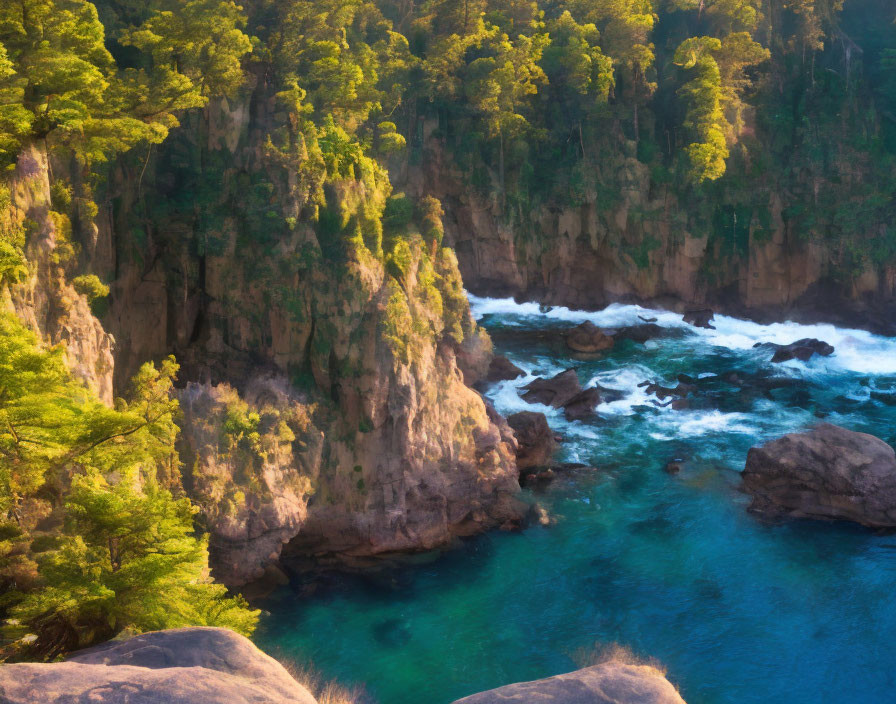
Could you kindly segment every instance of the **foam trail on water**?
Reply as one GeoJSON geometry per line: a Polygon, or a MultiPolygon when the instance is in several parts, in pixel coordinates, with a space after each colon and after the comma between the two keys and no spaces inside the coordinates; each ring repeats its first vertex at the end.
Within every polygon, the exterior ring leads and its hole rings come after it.
{"type": "MultiPolygon", "coordinates": [[[[719,314],[713,320],[714,330],[693,327],[683,322],[681,314],[634,305],[613,304],[598,312],[578,311],[559,306],[541,313],[537,303],[517,303],[512,298],[500,299],[483,298],[468,293],[473,315],[478,319],[488,314],[500,316],[505,324],[521,324],[579,323],[589,320],[599,327],[610,328],[644,323],[644,318],[654,318],[657,325],[668,328],[683,328],[702,339],[703,344],[739,351],[751,349],[758,343],[788,344],[804,338],[813,338],[825,341],[835,347],[834,356],[827,358],[814,357],[808,364],[795,361],[780,365],[780,369],[804,370],[810,375],[823,375],[846,372],[874,375],[896,375],[896,339],[873,334],[864,330],[841,328],[828,324],[809,325],[790,322],[783,322],[766,325],[719,314]]],[[[756,354],[769,354],[767,350],[757,350],[756,354]]]]}

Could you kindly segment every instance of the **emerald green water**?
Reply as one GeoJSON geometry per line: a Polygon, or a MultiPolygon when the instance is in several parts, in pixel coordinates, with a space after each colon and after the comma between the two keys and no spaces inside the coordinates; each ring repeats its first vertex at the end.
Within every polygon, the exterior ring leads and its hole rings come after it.
{"type": "Polygon", "coordinates": [[[363,685],[380,704],[446,704],[461,696],[511,682],[547,676],[576,668],[576,651],[613,643],[661,661],[689,704],[834,704],[896,703],[896,536],[878,535],[851,525],[802,521],[765,524],[746,512],[747,499],[737,489],[747,450],[755,444],[816,422],[820,418],[896,442],[896,409],[871,396],[896,387],[896,340],[828,326],[760,325],[720,316],[715,332],[686,326],[678,315],[619,305],[590,315],[557,309],[543,315],[535,305],[471,298],[477,316],[492,333],[497,348],[531,375],[489,391],[500,411],[541,410],[565,439],[560,459],[593,464],[599,470],[565,475],[534,497],[557,518],[557,524],[513,534],[495,532],[467,541],[458,549],[367,577],[332,577],[310,597],[288,587],[270,597],[256,640],[263,647],[312,663],[328,677],[363,685]],[[552,374],[576,365],[581,382],[618,390],[623,398],[600,406],[594,421],[567,423],[557,411],[521,401],[517,389],[536,375],[552,374]],[[603,326],[638,323],[637,315],[656,316],[667,334],[644,345],[625,342],[600,359],[574,359],[563,345],[531,333],[570,326],[588,318],[603,326]],[[674,386],[678,374],[704,375],[705,399],[690,410],[657,409],[638,383],[648,378],[674,386]],[[772,366],[769,351],[751,347],[757,341],[787,342],[813,336],[836,345],[833,357],[772,366]],[[771,375],[793,379],[789,387],[740,393],[717,376],[736,369],[743,377],[771,375]],[[662,467],[672,458],[685,459],[680,475],[668,476],[662,467]]]}

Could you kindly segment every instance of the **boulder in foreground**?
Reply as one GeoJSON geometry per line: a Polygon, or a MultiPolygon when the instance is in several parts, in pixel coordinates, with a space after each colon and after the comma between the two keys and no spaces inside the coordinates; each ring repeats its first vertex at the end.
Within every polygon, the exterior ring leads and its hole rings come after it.
{"type": "Polygon", "coordinates": [[[601,664],[550,678],[528,682],[513,684],[472,695],[456,701],[452,704],[533,704],[537,702],[547,704],[686,704],[671,683],[656,668],[645,665],[631,665],[616,661],[609,661],[601,664]]]}
{"type": "Polygon", "coordinates": [[[142,634],[123,641],[113,641],[77,654],[65,662],[47,664],[29,663],[0,666],[0,700],[5,704],[67,704],[78,702],[105,704],[300,704],[317,704],[316,699],[275,660],[259,650],[246,638],[226,629],[216,628],[183,628],[142,634]]]}
{"type": "Polygon", "coordinates": [[[896,453],[887,443],[872,435],[852,431],[830,424],[822,424],[807,432],[790,434],[749,451],[743,476],[742,489],[754,497],[749,509],[763,514],[852,521],[871,527],[896,527],[896,453]]]}

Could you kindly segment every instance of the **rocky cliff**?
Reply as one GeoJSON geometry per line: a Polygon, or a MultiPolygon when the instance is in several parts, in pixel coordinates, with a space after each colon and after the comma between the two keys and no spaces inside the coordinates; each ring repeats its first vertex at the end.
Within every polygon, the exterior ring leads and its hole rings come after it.
{"type": "Polygon", "coordinates": [[[256,82],[235,99],[215,101],[206,111],[186,115],[185,125],[158,150],[116,162],[91,197],[98,206],[70,227],[78,202],[53,203],[53,182],[70,185],[78,178],[67,163],[50,163],[37,147],[23,152],[13,180],[8,218],[23,230],[31,274],[13,289],[9,303],[49,343],[65,342],[71,367],[109,403],[143,362],[174,353],[180,363],[182,485],[195,501],[211,537],[212,567],[227,584],[242,584],[263,574],[290,541],[292,559],[352,560],[390,551],[425,549],[519,518],[513,432],[488,413],[481,397],[467,386],[488,365],[492,345],[470,316],[453,252],[422,231],[414,212],[397,227],[383,227],[384,212],[394,201],[386,172],[350,145],[337,127],[301,153],[277,149],[269,138],[286,120],[263,82],[256,82]],[[71,285],[84,271],[110,282],[111,294],[97,307],[71,285]]]}
{"type": "MultiPolygon", "coordinates": [[[[602,157],[583,166],[590,170],[591,185],[571,197],[534,199],[515,207],[502,207],[496,191],[474,186],[452,157],[452,147],[432,121],[425,124],[420,165],[395,167],[409,193],[432,194],[444,205],[446,242],[454,248],[467,289],[480,295],[508,296],[583,309],[599,309],[613,302],[648,302],[671,308],[707,305],[739,315],[769,319],[787,316],[863,325],[894,334],[896,325],[892,311],[896,298],[896,265],[883,245],[873,244],[888,231],[886,219],[873,219],[851,235],[869,245],[872,257],[855,261],[853,248],[843,238],[824,235],[829,226],[821,212],[837,197],[863,205],[848,192],[864,192],[875,177],[863,165],[868,156],[840,148],[836,175],[806,172],[787,181],[740,179],[729,186],[726,181],[711,195],[681,192],[680,184],[656,181],[656,166],[636,158],[637,146],[632,140],[609,141],[598,149],[602,157]],[[809,225],[793,213],[820,211],[809,225]]],[[[545,172],[546,183],[566,176],[545,172]]]]}

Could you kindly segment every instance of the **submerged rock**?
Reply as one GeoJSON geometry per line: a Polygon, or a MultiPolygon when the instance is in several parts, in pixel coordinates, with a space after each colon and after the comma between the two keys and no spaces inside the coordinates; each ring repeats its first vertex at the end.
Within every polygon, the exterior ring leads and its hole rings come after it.
{"type": "Polygon", "coordinates": [[[513,684],[472,695],[456,701],[452,704],[532,704],[539,702],[554,704],[685,704],[683,700],[674,687],[657,668],[645,665],[630,665],[615,660],[565,674],[545,679],[513,684]]]}
{"type": "Polygon", "coordinates": [[[0,700],[6,704],[67,704],[75,702],[92,702],[101,704],[318,704],[307,689],[294,680],[282,665],[258,649],[246,638],[226,629],[196,627],[145,633],[123,641],[113,641],[77,654],[64,662],[48,664],[13,664],[0,667],[0,700]]]}
{"type": "Polygon", "coordinates": [[[780,345],[773,343],[756,343],[753,348],[769,348],[775,350],[771,362],[780,363],[795,359],[802,361],[807,361],[814,355],[829,356],[835,352],[834,347],[823,341],[811,338],[805,338],[786,345],[780,345]]]}
{"type": "Polygon", "coordinates": [[[822,424],[808,432],[790,434],[759,447],[750,449],[742,477],[742,489],[754,497],[749,510],[765,514],[809,518],[849,520],[871,527],[896,527],[896,455],[889,445],[875,436],[856,432],[830,424],[822,424]]]}
{"type": "Polygon", "coordinates": [[[514,432],[518,446],[516,452],[517,466],[521,469],[547,465],[556,447],[554,434],[547,422],[545,415],[537,412],[524,411],[513,414],[507,418],[507,422],[514,432]]]}
{"type": "Polygon", "coordinates": [[[589,353],[602,351],[610,349],[614,346],[615,342],[614,338],[607,334],[599,328],[589,321],[586,321],[574,328],[567,334],[566,339],[567,346],[574,351],[578,352],[589,353]]]}
{"type": "Polygon", "coordinates": [[[568,369],[549,379],[538,378],[524,387],[526,391],[522,395],[523,399],[530,403],[537,403],[558,408],[563,407],[582,391],[575,369],[568,369]]]}

